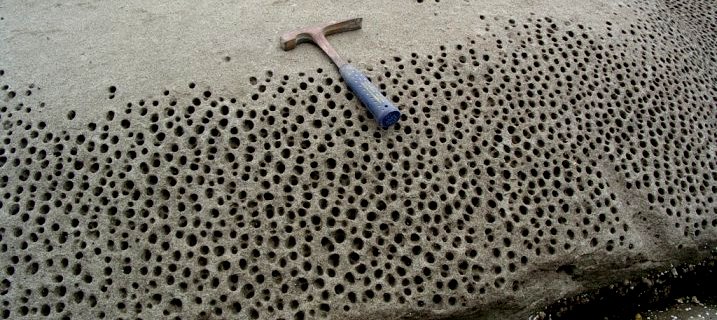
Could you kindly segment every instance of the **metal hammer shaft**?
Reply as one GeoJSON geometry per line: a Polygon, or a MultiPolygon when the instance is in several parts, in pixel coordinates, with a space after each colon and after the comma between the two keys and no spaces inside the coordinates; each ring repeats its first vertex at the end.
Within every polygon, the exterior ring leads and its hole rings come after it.
{"type": "Polygon", "coordinates": [[[380,91],[376,86],[372,84],[364,74],[344,60],[329,43],[325,36],[336,33],[360,29],[362,20],[361,18],[357,18],[338,22],[332,22],[325,24],[301,29],[287,33],[281,36],[281,46],[283,50],[287,51],[295,48],[299,43],[312,42],[319,46],[338,68],[344,80],[349,87],[373,115],[377,122],[383,127],[387,127],[396,123],[400,118],[401,113],[380,91]]]}

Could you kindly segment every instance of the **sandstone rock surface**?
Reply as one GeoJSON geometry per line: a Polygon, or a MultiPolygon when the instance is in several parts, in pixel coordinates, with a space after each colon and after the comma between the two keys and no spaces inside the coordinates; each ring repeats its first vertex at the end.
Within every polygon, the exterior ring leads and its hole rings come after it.
{"type": "Polygon", "coordinates": [[[293,1],[4,1],[0,6],[0,233],[0,317],[8,319],[166,319],[354,319],[523,318],[552,301],[644,271],[704,258],[717,242],[717,8],[708,1],[431,1],[339,1],[308,3],[293,1]],[[330,37],[337,50],[363,69],[404,114],[398,126],[380,130],[343,84],[332,65],[317,49],[307,45],[285,53],[278,48],[278,35],[297,26],[356,16],[364,17],[364,30],[330,37]]]}

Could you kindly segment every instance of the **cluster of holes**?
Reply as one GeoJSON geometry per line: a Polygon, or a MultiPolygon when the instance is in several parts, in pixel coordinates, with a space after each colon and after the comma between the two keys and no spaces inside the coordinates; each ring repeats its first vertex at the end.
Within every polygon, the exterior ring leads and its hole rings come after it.
{"type": "MultiPolygon", "coordinates": [[[[41,89],[32,83],[22,88],[14,88],[7,84],[0,84],[0,101],[3,101],[0,105],[0,112],[3,129],[8,130],[12,125],[12,121],[23,116],[23,114],[28,114],[33,111],[32,107],[23,102],[25,98],[31,98],[34,92],[41,89]]],[[[5,70],[0,69],[0,77],[5,76],[5,70]]],[[[38,105],[39,109],[44,108],[45,104],[40,102],[38,105]]]]}
{"type": "MultiPolygon", "coordinates": [[[[679,33],[657,36],[666,22],[621,29],[608,21],[605,32],[531,16],[524,24],[509,19],[503,28],[464,44],[442,47],[436,54],[392,58],[369,72],[373,80],[404,113],[402,120],[393,129],[379,129],[338,78],[320,69],[295,75],[276,75],[272,72],[248,80],[256,91],[244,100],[224,97],[193,82],[185,89],[193,94],[171,95],[170,91],[108,111],[102,120],[81,124],[72,110],[65,117],[83,130],[54,130],[51,122],[26,120],[14,114],[24,110],[19,95],[3,85],[6,96],[0,114],[3,126],[0,154],[0,258],[3,276],[0,288],[2,318],[113,318],[126,316],[176,318],[194,312],[198,318],[315,318],[338,314],[360,315],[367,305],[419,309],[462,310],[492,293],[518,291],[533,265],[569,260],[557,271],[573,274],[581,262],[570,260],[581,254],[628,254],[636,249],[635,223],[648,218],[666,222],[695,240],[713,233],[717,225],[715,139],[714,74],[699,73],[699,63],[680,58],[684,51],[655,49],[681,39],[679,33]],[[509,40],[501,32],[515,33],[509,40]]],[[[108,87],[111,100],[117,88],[108,87]]]]}
{"type": "Polygon", "coordinates": [[[115,98],[115,93],[116,95],[117,89],[115,85],[108,87],[107,92],[108,90],[108,99],[110,99],[110,100],[115,98]]]}

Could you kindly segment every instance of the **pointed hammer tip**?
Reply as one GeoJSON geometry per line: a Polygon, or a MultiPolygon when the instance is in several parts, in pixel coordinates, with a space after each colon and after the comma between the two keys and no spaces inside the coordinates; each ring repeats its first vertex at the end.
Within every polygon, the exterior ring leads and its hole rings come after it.
{"type": "Polygon", "coordinates": [[[355,18],[338,21],[333,21],[319,25],[297,29],[283,34],[280,38],[280,46],[285,51],[293,50],[298,44],[308,42],[314,42],[317,35],[322,34],[324,37],[332,34],[361,29],[362,22],[362,18],[358,18],[355,18]]]}
{"type": "Polygon", "coordinates": [[[362,25],[362,22],[363,18],[359,17],[357,18],[349,19],[342,22],[353,25],[357,29],[361,29],[362,25]]]}

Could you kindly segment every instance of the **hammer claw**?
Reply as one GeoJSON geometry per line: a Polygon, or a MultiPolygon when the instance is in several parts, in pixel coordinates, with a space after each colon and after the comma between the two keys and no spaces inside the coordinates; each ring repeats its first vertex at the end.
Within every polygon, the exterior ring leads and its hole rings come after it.
{"type": "Polygon", "coordinates": [[[282,35],[280,39],[282,49],[286,51],[294,49],[298,44],[310,42],[314,42],[318,44],[317,41],[323,34],[323,37],[334,34],[349,31],[361,29],[362,18],[355,18],[341,21],[334,21],[322,24],[304,28],[288,32],[282,35]]]}

